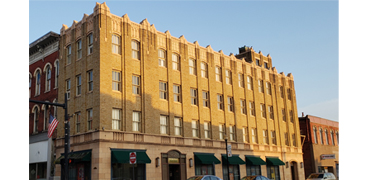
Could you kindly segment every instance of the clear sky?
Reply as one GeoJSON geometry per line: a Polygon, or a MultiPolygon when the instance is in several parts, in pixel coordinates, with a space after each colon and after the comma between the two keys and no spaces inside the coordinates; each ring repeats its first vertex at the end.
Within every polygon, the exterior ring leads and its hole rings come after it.
{"type": "MultiPolygon", "coordinates": [[[[172,36],[177,37],[183,35],[190,42],[198,41],[199,45],[205,47],[210,44],[214,51],[223,50],[224,54],[238,53],[238,48],[245,45],[252,46],[256,52],[261,51],[264,55],[271,54],[273,65],[279,73],[284,72],[285,74],[292,73],[294,78],[298,111],[298,116],[302,113],[337,121],[339,120],[338,111],[338,78],[339,58],[338,54],[339,14],[338,0],[320,1],[201,1],[147,1],[106,1],[111,13],[120,16],[127,14],[131,20],[138,23],[147,18],[148,22],[155,25],[157,30],[163,32],[168,30],[172,36]]],[[[29,44],[50,31],[59,33],[63,23],[70,27],[74,20],[78,21],[82,20],[84,14],[92,14],[97,1],[84,0],[80,1],[43,1],[29,0],[29,44]]]]}

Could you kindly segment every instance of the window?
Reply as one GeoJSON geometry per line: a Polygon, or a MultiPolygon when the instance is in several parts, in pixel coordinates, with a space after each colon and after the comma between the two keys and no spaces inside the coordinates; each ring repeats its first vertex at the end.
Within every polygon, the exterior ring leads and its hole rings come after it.
{"type": "Polygon", "coordinates": [[[139,132],[141,132],[141,113],[136,111],[133,111],[132,120],[132,131],[139,132]]]}
{"type": "Polygon", "coordinates": [[[247,86],[248,90],[253,90],[253,78],[251,76],[247,76],[247,86]]]}
{"type": "Polygon", "coordinates": [[[160,118],[160,134],[168,134],[169,130],[168,129],[168,116],[161,115],[160,118]]]}
{"type": "Polygon", "coordinates": [[[66,51],[67,55],[66,54],[67,60],[67,65],[70,64],[71,64],[71,45],[69,45],[66,47],[66,51]]]}
{"type": "Polygon", "coordinates": [[[266,62],[264,62],[264,67],[267,69],[269,69],[268,63],[266,62]]]}
{"type": "Polygon", "coordinates": [[[159,85],[160,95],[160,99],[164,99],[167,100],[167,83],[165,82],[161,82],[160,80],[159,85]]]}
{"type": "Polygon", "coordinates": [[[336,131],[336,136],[337,144],[339,144],[339,133],[340,132],[336,131]]]}
{"type": "Polygon", "coordinates": [[[318,144],[317,139],[317,131],[316,127],[313,127],[314,143],[317,144],[318,144]]]}
{"type": "Polygon", "coordinates": [[[67,99],[70,99],[70,90],[71,86],[70,79],[67,79],[66,82],[66,87],[67,99]]]}
{"type": "Polygon", "coordinates": [[[232,83],[232,78],[231,71],[227,69],[225,70],[226,82],[226,83],[231,85],[232,83]]]}
{"type": "Polygon", "coordinates": [[[117,71],[112,71],[112,90],[119,91],[121,91],[121,79],[120,75],[121,73],[117,71]]]}
{"type": "Polygon", "coordinates": [[[291,100],[291,89],[289,88],[288,87],[287,92],[288,100],[291,100]]]}
{"type": "Polygon", "coordinates": [[[281,86],[279,87],[280,91],[280,97],[283,98],[284,98],[284,90],[283,86],[281,86]]]}
{"type": "Polygon", "coordinates": [[[271,83],[270,82],[266,82],[266,90],[268,95],[272,95],[271,83]]]}
{"type": "Polygon", "coordinates": [[[276,145],[277,141],[276,143],[276,132],[275,131],[271,131],[271,136],[272,144],[275,145],[276,145]]]}
{"type": "Polygon", "coordinates": [[[192,120],[192,136],[195,137],[199,137],[199,121],[197,120],[192,120]]]}
{"type": "Polygon", "coordinates": [[[38,131],[38,124],[39,114],[39,110],[37,106],[34,108],[34,113],[33,111],[34,116],[33,119],[34,117],[33,132],[33,133],[37,133],[38,131]]]}
{"type": "Polygon", "coordinates": [[[93,51],[93,34],[92,33],[88,35],[88,55],[92,53],[93,51]]]}
{"type": "Polygon", "coordinates": [[[274,115],[273,106],[268,106],[268,110],[269,116],[270,119],[274,119],[274,115]]]}
{"type": "Polygon", "coordinates": [[[133,88],[132,90],[133,94],[139,95],[141,94],[140,89],[141,84],[140,80],[140,76],[134,75],[132,77],[132,88],[133,88]]]}
{"type": "Polygon", "coordinates": [[[209,108],[209,104],[210,106],[209,101],[209,92],[207,91],[203,91],[202,93],[203,103],[203,107],[205,107],[209,108]]]}
{"type": "Polygon", "coordinates": [[[330,130],[330,134],[331,140],[332,145],[335,145],[334,138],[334,134],[333,130],[330,130]]]}
{"type": "Polygon", "coordinates": [[[258,88],[260,93],[264,93],[264,91],[263,80],[258,80],[258,88]]]}
{"type": "Polygon", "coordinates": [[[45,91],[47,92],[51,90],[51,68],[49,64],[46,69],[46,88],[45,86],[46,90],[45,91]]]}
{"type": "Polygon", "coordinates": [[[260,104],[261,116],[264,118],[266,118],[266,113],[265,104],[260,104]]]}
{"type": "Polygon", "coordinates": [[[191,88],[190,90],[191,100],[191,104],[194,105],[198,105],[197,93],[197,89],[191,88]]]}
{"type": "Polygon", "coordinates": [[[269,144],[268,139],[268,131],[267,130],[263,130],[263,143],[265,144],[269,144]]]}
{"type": "Polygon", "coordinates": [[[290,122],[293,123],[294,121],[294,114],[292,110],[289,111],[290,118],[290,122]]]}
{"type": "Polygon", "coordinates": [[[320,134],[319,132],[320,136],[320,140],[321,144],[324,144],[323,137],[323,131],[321,127],[319,130],[320,134]]]}
{"type": "Polygon", "coordinates": [[[87,72],[87,77],[88,87],[88,91],[92,91],[93,89],[93,71],[91,70],[87,72]]]}
{"type": "Polygon", "coordinates": [[[81,129],[80,130],[81,126],[81,112],[77,112],[75,113],[76,115],[76,132],[79,133],[81,129]]]}
{"type": "Polygon", "coordinates": [[[326,130],[325,128],[325,133],[326,141],[326,145],[329,145],[329,141],[327,128],[326,130]]]}
{"type": "Polygon", "coordinates": [[[204,138],[211,138],[211,126],[210,122],[204,122],[203,126],[204,124],[204,138]]]}
{"type": "Polygon", "coordinates": [[[112,129],[115,130],[120,130],[121,128],[121,109],[119,109],[113,108],[112,111],[112,129]]]}
{"type": "Polygon", "coordinates": [[[48,128],[47,125],[48,124],[47,121],[47,117],[48,113],[47,115],[48,110],[47,112],[46,107],[44,104],[42,111],[43,110],[44,113],[43,118],[43,126],[42,130],[44,131],[48,128]]]}
{"type": "Polygon", "coordinates": [[[182,136],[182,119],[177,117],[174,117],[174,127],[175,135],[178,136],[182,136]]]}
{"type": "Polygon", "coordinates": [[[256,128],[252,128],[252,142],[254,143],[258,143],[257,130],[256,128]]]}
{"type": "Polygon", "coordinates": [[[79,40],[77,42],[77,59],[83,58],[82,57],[82,42],[83,41],[79,40]]]}
{"type": "Polygon", "coordinates": [[[295,134],[292,134],[292,138],[293,146],[296,147],[296,138],[295,134]]]}
{"type": "Polygon", "coordinates": [[[87,112],[87,130],[92,130],[92,126],[93,114],[93,110],[92,109],[88,109],[87,112]]]}
{"type": "Polygon", "coordinates": [[[159,66],[164,67],[166,67],[166,52],[164,50],[160,49],[158,51],[158,60],[159,66]]]}
{"type": "Polygon", "coordinates": [[[35,96],[40,95],[41,87],[41,74],[40,70],[37,70],[35,78],[36,78],[35,94],[35,96]]]}
{"type": "Polygon", "coordinates": [[[201,76],[204,78],[208,78],[208,67],[207,63],[203,62],[201,62],[201,76]]]}
{"type": "Polygon", "coordinates": [[[77,75],[76,78],[76,96],[82,95],[81,94],[81,75],[77,75]]]}
{"type": "Polygon", "coordinates": [[[249,105],[250,115],[255,116],[255,108],[254,103],[255,102],[249,101],[249,105]]]}
{"type": "Polygon", "coordinates": [[[196,60],[192,59],[189,59],[189,74],[196,75],[196,60]]]}
{"type": "Polygon", "coordinates": [[[286,146],[289,146],[289,137],[288,133],[284,133],[285,143],[286,146]]]}
{"type": "Polygon", "coordinates": [[[222,72],[221,67],[217,66],[215,67],[216,81],[221,82],[222,82],[222,72]]]}
{"type": "Polygon", "coordinates": [[[172,54],[172,62],[173,70],[181,71],[180,70],[180,62],[179,55],[175,54],[172,54]]]}
{"type": "Polygon", "coordinates": [[[224,133],[225,135],[224,128],[224,124],[219,124],[219,139],[222,140],[224,139],[224,133]]]}
{"type": "Polygon", "coordinates": [[[139,61],[140,57],[140,49],[139,42],[134,40],[132,42],[131,40],[132,52],[132,58],[134,59],[138,59],[139,61]]]}
{"type": "Polygon", "coordinates": [[[239,87],[244,88],[244,78],[243,74],[239,73],[238,74],[238,79],[239,87]]]}
{"type": "MultiPolygon", "coordinates": [[[[261,175],[261,166],[259,165],[246,165],[246,173],[248,176],[253,175],[261,175]]],[[[257,179],[254,180],[263,180],[259,178],[257,179]]]]}
{"type": "Polygon", "coordinates": [[[242,129],[243,133],[243,142],[249,143],[247,142],[249,142],[249,138],[248,129],[247,127],[243,127],[242,129]]]}
{"type": "Polygon", "coordinates": [[[181,92],[180,85],[173,85],[173,92],[174,98],[174,102],[181,102],[181,92]]]}
{"type": "Polygon", "coordinates": [[[233,97],[227,97],[228,109],[228,111],[233,112],[234,112],[234,102],[233,97]]]}
{"type": "Polygon", "coordinates": [[[119,54],[121,54],[121,50],[120,46],[121,46],[120,36],[113,34],[112,37],[112,53],[119,54]]]}
{"type": "Polygon", "coordinates": [[[282,119],[285,123],[286,121],[286,116],[285,109],[283,108],[281,109],[282,119]]]}
{"type": "Polygon", "coordinates": [[[256,65],[261,67],[261,64],[259,59],[256,59],[256,65]]]}
{"type": "Polygon", "coordinates": [[[218,100],[217,106],[218,104],[218,109],[223,110],[224,110],[224,101],[223,103],[224,99],[223,101],[223,95],[219,94],[217,96],[217,102],[218,100]]]}
{"type": "Polygon", "coordinates": [[[59,62],[57,59],[55,62],[55,88],[58,87],[58,83],[59,69],[59,62]]]}
{"type": "Polygon", "coordinates": [[[231,126],[230,124],[229,129],[229,140],[231,141],[235,141],[235,126],[231,126]]]}
{"type": "Polygon", "coordinates": [[[32,76],[33,75],[29,74],[29,98],[31,98],[31,92],[32,80],[32,76]]]}
{"type": "Polygon", "coordinates": [[[240,101],[240,105],[241,109],[240,107],[241,111],[241,114],[246,114],[246,103],[244,99],[241,99],[240,101]]]}

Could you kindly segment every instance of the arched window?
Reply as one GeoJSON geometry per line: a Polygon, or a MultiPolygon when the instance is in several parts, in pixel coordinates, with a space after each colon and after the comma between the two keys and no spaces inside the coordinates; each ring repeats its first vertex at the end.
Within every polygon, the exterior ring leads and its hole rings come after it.
{"type": "Polygon", "coordinates": [[[45,72],[46,74],[45,79],[46,77],[45,84],[46,82],[45,87],[45,92],[47,92],[51,90],[51,67],[52,66],[48,65],[46,67],[46,72],[45,72]]]}
{"type": "Polygon", "coordinates": [[[172,64],[173,70],[175,70],[180,71],[180,60],[179,55],[175,54],[172,54],[172,64]]]}
{"type": "Polygon", "coordinates": [[[340,132],[336,131],[336,136],[337,144],[339,144],[339,133],[340,132]]]}
{"type": "Polygon", "coordinates": [[[325,144],[323,142],[323,131],[321,127],[319,130],[320,134],[320,138],[321,144],[325,144]]]}
{"type": "Polygon", "coordinates": [[[33,111],[34,117],[33,129],[33,133],[37,133],[38,131],[38,126],[37,128],[38,124],[39,112],[39,108],[36,106],[35,106],[33,111]]]}
{"type": "Polygon", "coordinates": [[[166,54],[165,50],[159,49],[158,52],[158,62],[159,66],[164,67],[166,67],[166,54]]]}
{"type": "Polygon", "coordinates": [[[132,57],[133,59],[137,59],[139,60],[140,58],[139,53],[140,55],[139,43],[138,41],[132,40],[131,44],[132,48],[132,57]]]}
{"type": "Polygon", "coordinates": [[[325,130],[326,144],[328,145],[329,144],[328,133],[327,129],[325,129],[325,130]]]}
{"type": "Polygon", "coordinates": [[[58,82],[59,70],[59,60],[56,60],[54,64],[55,70],[55,88],[59,87],[58,86],[58,82]]]}
{"type": "Polygon", "coordinates": [[[330,133],[332,145],[335,145],[334,138],[334,134],[333,130],[330,130],[330,133]]]}
{"type": "Polygon", "coordinates": [[[29,73],[29,98],[31,98],[31,93],[32,79],[32,75],[33,74],[29,73]]]}
{"type": "Polygon", "coordinates": [[[313,127],[313,131],[314,135],[313,133],[314,137],[314,143],[317,144],[318,144],[317,139],[317,131],[316,127],[313,127]]]}
{"type": "Polygon", "coordinates": [[[38,70],[36,72],[35,79],[36,77],[35,88],[35,96],[40,95],[41,87],[41,72],[42,71],[38,70]]]}

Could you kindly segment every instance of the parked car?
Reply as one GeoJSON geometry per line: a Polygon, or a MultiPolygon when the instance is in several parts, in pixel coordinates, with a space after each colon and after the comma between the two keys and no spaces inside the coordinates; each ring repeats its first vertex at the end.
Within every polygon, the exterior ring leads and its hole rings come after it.
{"type": "Polygon", "coordinates": [[[336,179],[333,173],[313,173],[309,175],[307,179],[308,180],[336,180],[336,179]]]}
{"type": "Polygon", "coordinates": [[[197,175],[199,176],[194,176],[187,179],[188,180],[222,180],[222,179],[216,176],[212,175],[197,175]]]}
{"type": "Polygon", "coordinates": [[[270,179],[264,176],[258,175],[255,175],[251,176],[246,176],[241,179],[242,180],[270,180],[270,179]]]}

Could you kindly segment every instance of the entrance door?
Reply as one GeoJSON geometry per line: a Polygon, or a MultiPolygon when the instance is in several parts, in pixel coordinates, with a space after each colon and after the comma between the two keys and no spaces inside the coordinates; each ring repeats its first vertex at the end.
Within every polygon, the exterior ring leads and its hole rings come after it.
{"type": "Polygon", "coordinates": [[[169,180],[179,180],[180,178],[180,165],[169,165],[169,180]]]}
{"type": "Polygon", "coordinates": [[[166,153],[162,153],[161,159],[162,169],[162,180],[185,180],[186,178],[186,155],[174,150],[173,150],[166,153]]]}
{"type": "Polygon", "coordinates": [[[296,162],[291,162],[291,167],[290,165],[291,172],[292,180],[298,180],[298,177],[297,164],[296,162]]]}

